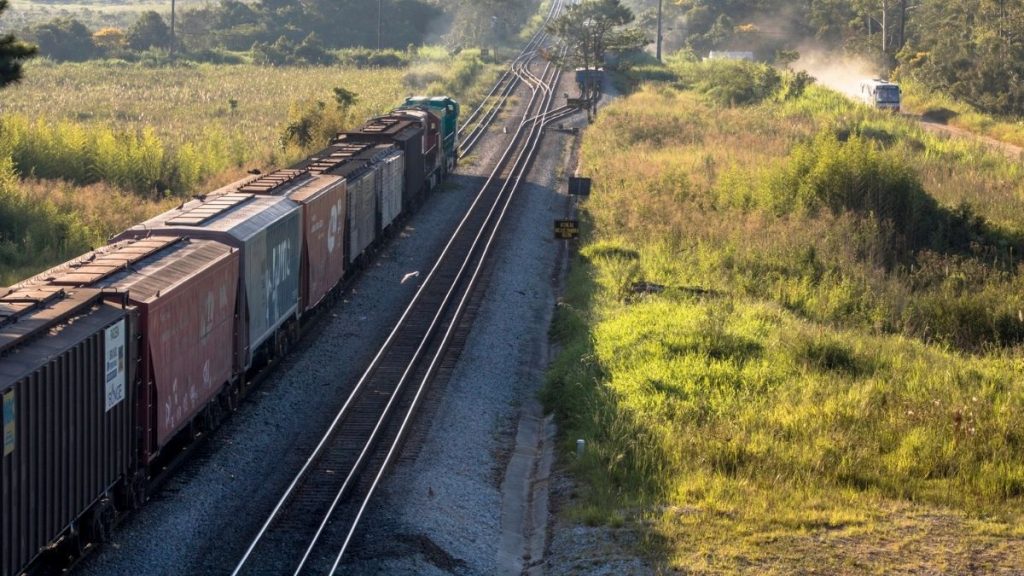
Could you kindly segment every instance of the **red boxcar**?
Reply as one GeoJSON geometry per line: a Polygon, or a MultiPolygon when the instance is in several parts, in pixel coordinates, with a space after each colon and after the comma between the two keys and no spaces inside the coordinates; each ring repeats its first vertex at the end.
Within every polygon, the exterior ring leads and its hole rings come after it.
{"type": "Polygon", "coordinates": [[[290,198],[303,206],[303,219],[304,241],[302,286],[304,310],[308,310],[316,306],[342,278],[346,270],[346,264],[344,256],[345,226],[347,215],[347,189],[345,179],[336,176],[318,175],[297,188],[289,194],[290,198]]]}
{"type": "Polygon", "coordinates": [[[0,576],[17,575],[49,545],[72,531],[90,532],[103,514],[111,510],[117,486],[129,486],[135,462],[133,449],[137,329],[134,309],[106,302],[99,290],[68,290],[50,286],[24,287],[0,296],[0,393],[3,405],[3,455],[0,461],[0,576]]]}
{"type": "Polygon", "coordinates": [[[217,241],[241,250],[241,291],[239,297],[239,326],[237,332],[238,363],[236,372],[246,371],[261,357],[268,357],[276,353],[281,342],[277,337],[288,332],[281,327],[296,325],[299,313],[300,251],[302,239],[300,206],[286,198],[235,193],[217,193],[192,201],[124,231],[116,239],[142,239],[158,237],[199,238],[217,241]]]}
{"type": "Polygon", "coordinates": [[[144,436],[139,447],[146,462],[153,460],[175,434],[188,424],[227,387],[233,378],[235,317],[239,274],[239,250],[213,241],[160,238],[172,241],[166,248],[125,270],[101,280],[96,285],[127,292],[131,302],[139,308],[142,331],[145,336],[142,348],[143,367],[146,385],[140,395],[139,420],[144,436]]]}
{"type": "Polygon", "coordinates": [[[237,293],[239,282],[239,258],[237,249],[212,241],[163,236],[118,242],[51,269],[25,282],[23,286],[40,285],[99,288],[126,294],[132,304],[138,308],[143,339],[140,351],[140,374],[143,384],[139,397],[140,457],[144,463],[152,462],[166,444],[224,389],[233,377],[234,347],[219,344],[234,342],[237,293]]]}

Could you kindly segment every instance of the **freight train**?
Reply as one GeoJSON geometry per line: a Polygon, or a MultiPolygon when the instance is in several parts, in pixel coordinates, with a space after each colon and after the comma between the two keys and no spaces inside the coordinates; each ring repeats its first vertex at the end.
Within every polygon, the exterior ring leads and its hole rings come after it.
{"type": "Polygon", "coordinates": [[[216,427],[224,415],[234,410],[253,382],[254,375],[285,353],[319,309],[336,300],[343,282],[456,165],[459,104],[450,97],[410,97],[400,108],[333,139],[329,146],[287,169],[253,176],[187,202],[117,235],[110,244],[6,289],[0,288],[0,394],[3,404],[3,455],[0,461],[0,576],[14,576],[30,568],[46,550],[80,550],[88,542],[103,541],[118,513],[142,505],[155,472],[174,447],[216,427]]]}

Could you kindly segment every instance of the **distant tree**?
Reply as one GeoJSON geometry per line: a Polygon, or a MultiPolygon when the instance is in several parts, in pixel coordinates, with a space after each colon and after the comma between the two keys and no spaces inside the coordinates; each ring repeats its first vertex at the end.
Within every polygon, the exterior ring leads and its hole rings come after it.
{"type": "Polygon", "coordinates": [[[229,29],[237,26],[254,25],[259,22],[259,15],[246,3],[235,0],[222,0],[217,13],[216,27],[219,29],[229,29]]]}
{"type": "Polygon", "coordinates": [[[144,50],[155,47],[160,48],[170,48],[171,37],[169,28],[161,16],[156,11],[147,11],[142,13],[126,34],[129,47],[135,50],[144,50]]]}
{"type": "Polygon", "coordinates": [[[281,36],[272,44],[261,42],[254,43],[251,50],[254,63],[267,66],[282,66],[292,63],[294,56],[295,45],[284,36],[281,36]]]}
{"type": "MultiPolygon", "coordinates": [[[[0,87],[19,81],[22,76],[22,66],[25,60],[35,55],[37,51],[36,47],[20,41],[11,34],[0,35],[0,87]]],[[[0,16],[8,6],[8,0],[0,0],[0,16]]]]}
{"type": "Polygon", "coordinates": [[[342,113],[358,102],[358,95],[355,93],[343,87],[333,87],[334,98],[338,108],[342,113]]]}
{"type": "Polygon", "coordinates": [[[185,10],[178,14],[176,28],[178,46],[190,50],[209,50],[218,46],[216,32],[218,21],[218,14],[216,9],[211,7],[204,7],[195,9],[185,10]]]}
{"type": "Polygon", "coordinates": [[[39,47],[39,51],[43,55],[59,61],[82,61],[87,60],[95,56],[97,52],[92,40],[92,33],[86,26],[76,19],[60,18],[38,25],[31,30],[39,47]]]}
{"type": "Polygon", "coordinates": [[[314,65],[325,65],[333,63],[335,59],[326,49],[315,32],[310,32],[300,44],[293,50],[294,60],[300,63],[304,63],[314,65]]]}
{"type": "Polygon", "coordinates": [[[452,23],[446,39],[450,46],[489,47],[496,43],[510,40],[520,25],[524,22],[536,11],[538,2],[534,0],[511,2],[504,0],[448,0],[446,8],[452,18],[452,23]]]}
{"type": "Polygon", "coordinates": [[[108,27],[97,31],[92,36],[92,40],[95,46],[108,54],[115,51],[122,49],[127,45],[127,38],[125,32],[118,28],[108,27]]]}
{"type": "Polygon", "coordinates": [[[572,5],[559,17],[548,25],[548,30],[565,41],[570,50],[566,64],[587,67],[598,66],[602,64],[607,53],[640,48],[650,42],[646,38],[644,32],[637,28],[628,26],[635,20],[634,13],[619,0],[584,0],[580,4],[572,5]]]}

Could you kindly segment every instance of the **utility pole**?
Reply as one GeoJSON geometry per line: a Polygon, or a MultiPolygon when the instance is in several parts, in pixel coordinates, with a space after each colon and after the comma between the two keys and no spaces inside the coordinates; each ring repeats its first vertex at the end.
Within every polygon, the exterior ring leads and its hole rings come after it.
{"type": "Polygon", "coordinates": [[[175,19],[175,4],[176,4],[175,0],[171,0],[171,21],[170,30],[171,34],[170,47],[170,53],[173,55],[175,52],[176,42],[175,19]]]}
{"type": "Polygon", "coordinates": [[[658,62],[662,61],[662,34],[663,0],[658,0],[657,27],[656,55],[658,62]]]}
{"type": "Polygon", "coordinates": [[[882,30],[881,49],[883,55],[887,54],[888,50],[888,41],[887,37],[889,32],[888,23],[888,3],[886,0],[882,0],[882,15],[881,26],[882,30]]]}
{"type": "Polygon", "coordinates": [[[381,49],[382,43],[382,4],[383,0],[378,0],[378,12],[377,49],[378,53],[381,49]]]}
{"type": "Polygon", "coordinates": [[[906,42],[906,24],[908,8],[907,4],[907,0],[900,0],[899,4],[900,8],[900,16],[899,35],[898,39],[897,50],[902,50],[906,42]]]}

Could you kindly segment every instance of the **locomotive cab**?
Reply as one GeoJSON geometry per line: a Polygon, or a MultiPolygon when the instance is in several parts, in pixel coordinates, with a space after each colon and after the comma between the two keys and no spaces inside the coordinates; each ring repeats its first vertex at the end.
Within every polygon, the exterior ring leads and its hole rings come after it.
{"type": "Polygon", "coordinates": [[[458,120],[460,112],[460,107],[457,101],[450,97],[443,96],[437,97],[416,96],[407,98],[402,106],[409,107],[418,107],[425,108],[437,115],[441,120],[441,125],[446,171],[451,171],[456,166],[458,143],[458,120]]]}

